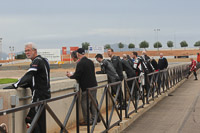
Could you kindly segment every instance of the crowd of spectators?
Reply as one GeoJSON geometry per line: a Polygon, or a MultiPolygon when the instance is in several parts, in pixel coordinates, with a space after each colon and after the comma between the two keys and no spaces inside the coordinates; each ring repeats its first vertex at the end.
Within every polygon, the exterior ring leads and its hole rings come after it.
{"type": "MultiPolygon", "coordinates": [[[[100,63],[101,70],[100,71],[96,71],[96,74],[105,74],[107,75],[108,83],[113,83],[119,81],[123,81],[124,78],[131,78],[137,76],[141,76],[145,77],[141,80],[141,83],[146,90],[147,92],[150,86],[147,83],[147,74],[156,71],[162,70],[167,68],[168,64],[167,59],[163,57],[163,56],[162,52],[158,62],[154,59],[149,57],[145,51],[142,52],[142,55],[139,56],[137,52],[133,52],[129,55],[123,54],[123,57],[116,56],[113,49],[108,49],[107,52],[109,59],[104,59],[102,54],[96,54],[95,59],[96,57],[96,61],[100,63]],[[122,72],[125,71],[125,74],[122,72]]],[[[72,79],[76,79],[80,86],[81,92],[82,90],[81,102],[82,112],[84,117],[84,121],[79,125],[87,125],[87,121],[86,102],[87,98],[86,91],[87,88],[96,87],[97,83],[95,74],[95,70],[94,63],[89,59],[85,56],[85,52],[84,49],[80,48],[78,50],[71,53],[71,56],[75,63],[76,61],[76,69],[74,73],[70,72],[67,72],[67,76],[72,79]]],[[[120,88],[118,98],[117,96],[118,109],[123,109],[123,111],[126,107],[125,101],[126,102],[123,98],[123,92],[120,88]]],[[[89,121],[92,125],[96,112],[90,100],[89,104],[90,110],[90,111],[92,115],[91,119],[89,121]]],[[[116,97],[117,88],[120,86],[116,85],[111,87],[111,92],[113,97],[116,97]]],[[[130,80],[128,83],[129,88],[132,89],[132,83],[130,80]]],[[[94,99],[96,99],[96,92],[95,90],[92,94],[94,99]]],[[[100,121],[99,119],[98,122],[100,121]]]]}

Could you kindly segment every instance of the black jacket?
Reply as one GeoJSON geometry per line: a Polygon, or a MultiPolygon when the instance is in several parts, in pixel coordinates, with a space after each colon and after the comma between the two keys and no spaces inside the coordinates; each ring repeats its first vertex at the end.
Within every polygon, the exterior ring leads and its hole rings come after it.
{"type": "Polygon", "coordinates": [[[149,56],[145,55],[144,56],[146,65],[148,69],[149,73],[154,72],[154,68],[151,63],[150,58],[149,56]]]}
{"type": "Polygon", "coordinates": [[[158,64],[154,58],[153,60],[152,58],[151,63],[155,70],[158,70],[158,64]]]}
{"type": "Polygon", "coordinates": [[[129,60],[126,60],[122,59],[122,63],[123,69],[126,73],[128,79],[129,78],[136,76],[135,70],[132,68],[128,61],[129,60]]]}
{"type": "Polygon", "coordinates": [[[33,95],[37,95],[35,96],[40,97],[43,99],[47,99],[51,97],[50,90],[50,67],[48,62],[46,58],[44,58],[39,55],[31,62],[30,67],[27,72],[19,81],[14,84],[13,84],[15,88],[20,87],[30,87],[32,91],[33,95]]]}
{"type": "Polygon", "coordinates": [[[163,57],[164,58],[159,58],[158,65],[158,69],[161,70],[166,69],[168,67],[168,63],[167,59],[163,57]]]}
{"type": "Polygon", "coordinates": [[[79,84],[81,89],[83,90],[81,91],[86,91],[87,88],[89,88],[97,86],[96,76],[95,75],[95,69],[94,64],[91,60],[86,57],[83,57],[77,64],[75,72],[72,76],[69,77],[72,79],[76,79],[79,84]]]}
{"type": "Polygon", "coordinates": [[[97,71],[96,74],[107,74],[109,84],[110,83],[112,83],[120,80],[118,75],[112,63],[109,61],[105,59],[100,63],[101,67],[101,71],[97,71]]]}
{"type": "Polygon", "coordinates": [[[111,61],[119,77],[122,82],[123,79],[123,69],[121,60],[119,56],[115,56],[115,54],[111,59],[111,61]]]}

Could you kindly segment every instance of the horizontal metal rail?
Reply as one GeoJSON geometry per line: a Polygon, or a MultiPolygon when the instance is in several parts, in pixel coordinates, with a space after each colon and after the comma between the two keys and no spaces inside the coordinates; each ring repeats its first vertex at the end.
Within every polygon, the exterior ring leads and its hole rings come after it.
{"type": "MultiPolygon", "coordinates": [[[[155,97],[157,97],[163,93],[167,91],[178,83],[185,78],[185,77],[188,73],[189,69],[189,64],[184,64],[186,65],[182,65],[170,67],[168,69],[162,70],[145,75],[144,76],[143,78],[146,80],[145,84],[142,88],[142,85],[140,81],[142,77],[143,76],[139,76],[130,78],[124,80],[124,84],[125,100],[129,102],[127,103],[126,101],[125,118],[128,118],[131,114],[136,113],[138,109],[144,106],[144,104],[148,104],[149,102],[150,101],[155,99],[155,97]],[[138,107],[139,101],[140,100],[142,100],[142,102],[141,106],[138,107]],[[131,102],[134,108],[133,110],[130,110],[131,102]],[[143,89],[146,87],[147,87],[145,90],[143,89]],[[146,98],[146,103],[145,101],[146,98]],[[127,95],[128,93],[128,97],[127,95]]],[[[197,64],[197,68],[199,68],[200,66],[200,64],[197,64]]]]}
{"type": "Polygon", "coordinates": [[[74,87],[75,92],[72,92],[65,95],[59,96],[49,99],[43,100],[33,103],[17,107],[10,109],[0,111],[0,116],[5,115],[12,113],[13,113],[24,110],[38,106],[39,108],[32,122],[30,127],[27,132],[29,133],[33,132],[34,128],[35,127],[40,116],[42,112],[42,111],[47,110],[54,120],[59,126],[61,130],[61,132],[68,132],[66,128],[67,123],[70,117],[75,104],[76,104],[76,128],[78,133],[79,131],[79,106],[78,101],[80,93],[78,87],[74,87]],[[65,119],[63,123],[61,122],[54,112],[50,107],[48,104],[49,103],[60,100],[67,98],[70,98],[68,97],[73,97],[73,100],[67,113],[65,119]]]}

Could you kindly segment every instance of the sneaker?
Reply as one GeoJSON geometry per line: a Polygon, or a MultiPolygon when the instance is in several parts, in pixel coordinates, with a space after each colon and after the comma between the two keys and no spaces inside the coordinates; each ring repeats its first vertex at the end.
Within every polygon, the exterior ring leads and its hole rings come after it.
{"type": "Polygon", "coordinates": [[[196,77],[194,80],[198,80],[196,77]]]}

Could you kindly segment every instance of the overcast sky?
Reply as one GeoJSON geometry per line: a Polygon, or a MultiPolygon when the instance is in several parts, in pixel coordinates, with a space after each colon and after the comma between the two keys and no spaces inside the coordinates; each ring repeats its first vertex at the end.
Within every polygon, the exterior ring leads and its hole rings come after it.
{"type": "Polygon", "coordinates": [[[9,52],[9,46],[14,46],[16,52],[24,50],[24,44],[27,42],[35,42],[38,48],[60,48],[64,46],[68,47],[73,46],[81,46],[81,42],[90,42],[90,44],[99,45],[112,44],[120,42],[127,44],[134,43],[138,48],[138,44],[145,39],[148,43],[149,42],[151,49],[157,40],[161,42],[164,47],[167,47],[166,42],[170,40],[175,42],[177,48],[180,47],[180,42],[186,40],[191,47],[193,47],[194,43],[200,40],[200,0],[97,0],[22,0],[0,0],[0,38],[3,38],[3,51],[7,53],[9,52]],[[161,29],[158,32],[158,38],[154,29],[161,29]]]}

